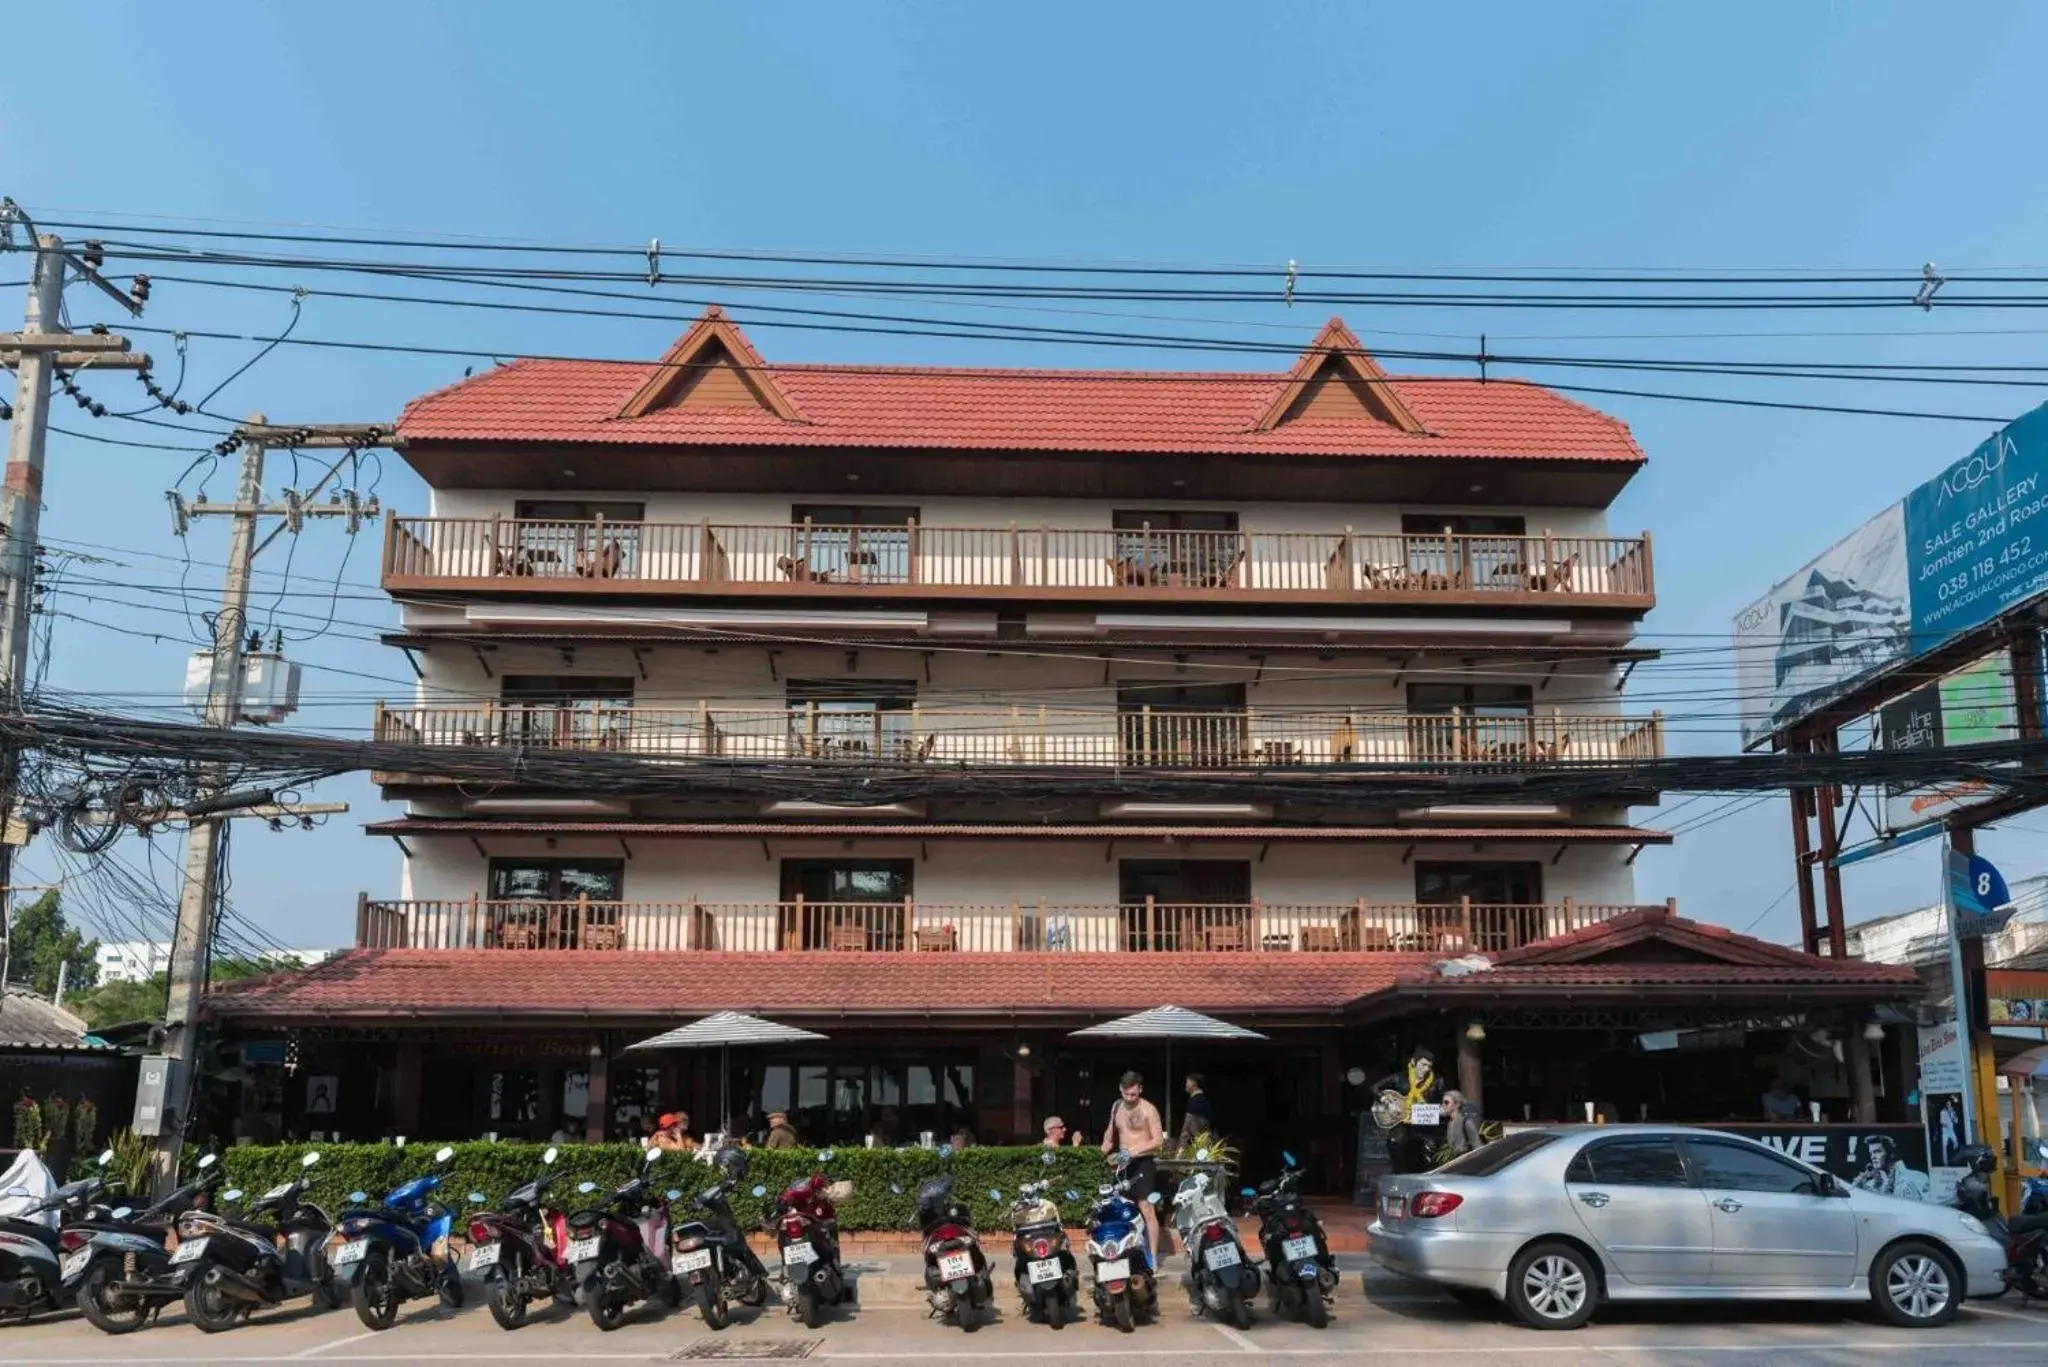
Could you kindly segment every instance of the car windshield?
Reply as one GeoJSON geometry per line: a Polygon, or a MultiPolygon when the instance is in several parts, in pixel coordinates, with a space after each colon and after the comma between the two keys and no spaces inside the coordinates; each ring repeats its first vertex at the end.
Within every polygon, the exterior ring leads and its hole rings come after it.
{"type": "Polygon", "coordinates": [[[1532,1152],[1553,1142],[1557,1136],[1547,1131],[1524,1131],[1506,1136],[1470,1151],[1433,1170],[1437,1174],[1457,1176],[1487,1176],[1500,1172],[1532,1152]]]}

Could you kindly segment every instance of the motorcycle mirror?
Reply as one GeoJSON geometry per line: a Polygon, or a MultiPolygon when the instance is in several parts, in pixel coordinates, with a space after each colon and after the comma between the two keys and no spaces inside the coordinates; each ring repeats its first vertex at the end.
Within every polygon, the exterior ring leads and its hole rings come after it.
{"type": "Polygon", "coordinates": [[[310,1151],[301,1156],[300,1163],[303,1168],[309,1169],[317,1164],[320,1160],[321,1154],[317,1151],[310,1151]]]}
{"type": "Polygon", "coordinates": [[[1162,1199],[1161,1193],[1154,1191],[1148,1195],[1146,1199],[1148,1204],[1159,1205],[1162,1199]]]}
{"type": "Polygon", "coordinates": [[[544,1165],[552,1165],[555,1161],[557,1157],[558,1151],[556,1147],[550,1146],[544,1152],[542,1156],[544,1165]]]}
{"type": "Polygon", "coordinates": [[[1001,1202],[1004,1197],[1000,1189],[991,1188],[988,1193],[992,1201],[1001,1202]]]}
{"type": "Polygon", "coordinates": [[[367,1201],[367,1193],[361,1190],[356,1190],[349,1193],[347,1200],[353,1204],[361,1204],[367,1201]]]}
{"type": "Polygon", "coordinates": [[[819,1152],[817,1155],[817,1162],[822,1165],[831,1163],[835,1157],[835,1151],[828,1149],[819,1152]]]}
{"type": "Polygon", "coordinates": [[[1078,1193],[1073,1190],[1069,1189],[1064,1192],[1064,1198],[1069,1201],[1074,1201],[1079,1199],[1078,1193]]]}
{"type": "Polygon", "coordinates": [[[765,1196],[766,1192],[765,1186],[756,1184],[751,1190],[751,1195],[755,1198],[761,1198],[765,1196]]]}
{"type": "Polygon", "coordinates": [[[484,1193],[477,1191],[470,1191],[467,1196],[468,1202],[472,1204],[484,1204],[486,1199],[484,1193]]]}
{"type": "Polygon", "coordinates": [[[238,1201],[242,1197],[243,1193],[242,1189],[234,1188],[226,1191],[222,1193],[222,1200],[228,1202],[238,1201]]]}
{"type": "Polygon", "coordinates": [[[663,1155],[664,1150],[654,1147],[650,1147],[644,1151],[645,1155],[643,1161],[646,1163],[651,1164],[659,1159],[663,1155]]]}
{"type": "Polygon", "coordinates": [[[1196,1151],[1195,1157],[1197,1162],[1205,1162],[1209,1161],[1210,1155],[1210,1151],[1206,1148],[1201,1148],[1196,1151]]]}
{"type": "Polygon", "coordinates": [[[938,1156],[942,1159],[949,1159],[953,1154],[953,1148],[949,1143],[940,1145],[936,1151],[938,1156]]]}
{"type": "Polygon", "coordinates": [[[674,1201],[680,1199],[682,1193],[677,1188],[670,1188],[664,1193],[667,1200],[674,1201]]]}
{"type": "Polygon", "coordinates": [[[1057,1161],[1055,1156],[1049,1148],[1041,1151],[1041,1162],[1043,1166],[1049,1167],[1054,1165],[1057,1161]]]}
{"type": "Polygon", "coordinates": [[[132,1213],[132,1207],[124,1206],[115,1209],[112,1213],[112,1218],[116,1220],[126,1220],[132,1213]]]}
{"type": "Polygon", "coordinates": [[[204,1171],[210,1168],[218,1161],[216,1155],[209,1153],[200,1158],[197,1165],[200,1171],[204,1171]]]}
{"type": "Polygon", "coordinates": [[[435,1161],[444,1163],[450,1160],[454,1156],[454,1151],[452,1147],[444,1145],[435,1152],[435,1161]]]}
{"type": "Polygon", "coordinates": [[[0,1194],[10,1197],[27,1197],[31,1194],[25,1186],[16,1185],[8,1188],[0,1194]]]}
{"type": "Polygon", "coordinates": [[[1293,1168],[1298,1166],[1298,1162],[1293,1154],[1289,1151],[1283,1150],[1282,1156],[1285,1166],[1293,1168]]]}
{"type": "Polygon", "coordinates": [[[578,1184],[577,1191],[581,1194],[588,1194],[596,1189],[596,1183],[587,1180],[578,1184]]]}
{"type": "Polygon", "coordinates": [[[1248,1186],[1240,1188],[1240,1196],[1244,1198],[1253,1198],[1256,1194],[1254,1188],[1248,1186]]]}
{"type": "Polygon", "coordinates": [[[903,1188],[900,1183],[890,1182],[890,1191],[894,1194],[899,1195],[903,1194],[903,1188]]]}
{"type": "Polygon", "coordinates": [[[101,1151],[96,1160],[96,1166],[104,1167],[113,1160],[114,1154],[113,1150],[111,1148],[101,1151]]]}

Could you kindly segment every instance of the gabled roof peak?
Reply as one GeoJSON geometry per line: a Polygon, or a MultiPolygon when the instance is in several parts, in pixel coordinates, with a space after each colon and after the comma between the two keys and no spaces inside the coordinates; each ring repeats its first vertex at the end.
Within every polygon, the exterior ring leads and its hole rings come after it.
{"type": "Polygon", "coordinates": [[[615,415],[619,420],[632,420],[665,408],[731,408],[763,410],[786,422],[799,423],[806,420],[738,326],[726,317],[720,305],[711,304],[684,335],[674,343],[649,376],[615,415]]]}
{"type": "Polygon", "coordinates": [[[1251,431],[1267,432],[1305,416],[1323,420],[1370,419],[1410,435],[1427,434],[1423,424],[1397,394],[1391,380],[1339,316],[1332,316],[1301,354],[1278,393],[1254,422],[1251,431]]]}

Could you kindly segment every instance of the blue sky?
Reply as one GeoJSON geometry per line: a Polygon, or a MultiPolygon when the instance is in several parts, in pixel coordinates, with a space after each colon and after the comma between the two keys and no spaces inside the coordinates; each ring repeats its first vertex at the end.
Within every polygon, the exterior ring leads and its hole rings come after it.
{"type": "MultiPolygon", "coordinates": [[[[1235,331],[1306,340],[1327,310],[1289,311],[1277,300],[1278,262],[1318,265],[1965,266],[2040,262],[2048,207],[2037,173],[2037,67],[2048,11],[2016,3],[1950,7],[1937,25],[1907,4],[1125,6],[404,4],[13,7],[3,23],[9,51],[55,57],[11,64],[0,94],[0,189],[47,219],[94,211],[536,239],[1013,256],[1276,263],[1275,302],[1230,315],[1235,331]]],[[[1612,399],[1652,458],[1613,513],[1615,527],[1655,532],[1661,604],[1646,628],[1668,650],[1721,647],[1734,610],[1987,433],[1989,427],[1612,399]]],[[[51,442],[45,539],[118,562],[69,568],[58,609],[163,641],[58,618],[47,682],[59,689],[174,694],[190,647],[163,493],[188,458],[58,438],[51,442]]],[[[1469,348],[1476,337],[1563,352],[1818,359],[2041,360],[2036,314],[1931,312],[1721,314],[1348,311],[1366,345],[1469,348]]],[[[396,853],[353,829],[376,808],[366,783],[339,783],[312,796],[358,807],[315,834],[239,833],[233,898],[246,916],[290,944],[345,942],[356,891],[395,888],[396,853]]],[[[1645,897],[1676,895],[1687,913],[1790,938],[1789,835],[1780,801],[1709,825],[1638,865],[1645,897]]],[[[325,670],[309,676],[307,723],[361,727],[369,698],[406,689],[403,661],[366,639],[391,613],[374,595],[375,538],[340,563],[345,537],[329,526],[309,532],[289,565],[294,596],[344,583],[333,629],[290,649],[325,670]]],[[[280,348],[222,394],[215,407],[301,420],[372,420],[461,373],[463,361],[280,348]]],[[[654,355],[681,326],[394,309],[321,297],[313,277],[301,335],[612,355],[654,355]]],[[[750,329],[771,359],[1126,364],[1130,353],[750,329]]],[[[2041,400],[2031,391],[1715,379],[1660,387],[2013,416],[2041,400]]],[[[1668,712],[1684,749],[1733,749],[1726,675],[1679,657],[1637,674],[1631,692],[1668,712]]],[[[266,334],[289,316],[281,298],[162,284],[147,323],[266,334]]],[[[1850,873],[1851,920],[1918,903],[1934,883],[1929,845],[1850,873]]],[[[190,537],[192,607],[211,604],[226,528],[214,523],[190,537]]],[[[189,388],[208,390],[251,354],[245,344],[194,341],[189,388]]],[[[2038,831],[1994,833],[1983,846],[2014,877],[2044,870],[2038,831]]],[[[419,483],[392,459],[378,493],[401,511],[424,507],[419,483]]],[[[318,628],[323,598],[275,599],[287,631],[318,628]]],[[[176,848],[127,839],[123,856],[165,874],[176,848]]],[[[18,311],[19,256],[0,259],[0,317],[18,311]]],[[[92,429],[142,440],[172,435],[106,420],[92,429]]],[[[282,549],[265,557],[263,586],[284,586],[282,549]]],[[[36,849],[31,874],[61,873],[55,853],[36,849]]],[[[168,338],[143,340],[170,374],[168,338]]],[[[1213,364],[1161,353],[1147,364],[1213,364]]]]}

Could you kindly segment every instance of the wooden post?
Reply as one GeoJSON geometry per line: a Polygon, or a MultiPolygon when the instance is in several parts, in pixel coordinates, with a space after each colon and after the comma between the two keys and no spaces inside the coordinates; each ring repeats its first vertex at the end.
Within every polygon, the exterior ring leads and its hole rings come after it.
{"type": "Polygon", "coordinates": [[[1443,532],[1444,539],[1446,584],[1446,588],[1454,588],[1458,586],[1459,575],[1454,534],[1451,527],[1446,525],[1443,532]]]}
{"type": "Polygon", "coordinates": [[[799,561],[802,567],[804,582],[814,582],[816,577],[816,567],[811,563],[812,543],[812,519],[806,515],[801,525],[800,551],[799,561]]]}
{"type": "Polygon", "coordinates": [[[815,757],[818,749],[818,705],[816,699],[806,701],[805,749],[807,757],[815,757]]]}
{"type": "Polygon", "coordinates": [[[906,577],[908,582],[914,584],[922,582],[920,565],[921,551],[921,536],[918,520],[914,516],[907,520],[907,554],[906,577]]]}
{"type": "Polygon", "coordinates": [[[586,1095],[588,1108],[585,1120],[585,1142],[600,1143],[606,1141],[608,1129],[608,1055],[601,1035],[594,1038],[589,1046],[586,1095]]]}
{"type": "Polygon", "coordinates": [[[1479,1041],[1471,1037],[1470,1030],[1478,1022],[1469,1020],[1460,1030],[1457,1043],[1458,1088],[1468,1104],[1483,1111],[1483,1081],[1479,1041]]]}
{"type": "Polygon", "coordinates": [[[700,699],[698,704],[699,754],[707,757],[715,755],[717,750],[713,732],[708,700],[700,699]]]}
{"type": "Polygon", "coordinates": [[[1016,951],[1022,948],[1022,931],[1021,900],[1013,896],[1009,945],[1010,951],[1016,951]]]}
{"type": "Polygon", "coordinates": [[[915,931],[916,921],[914,896],[906,896],[902,907],[901,930],[899,950],[912,950],[915,945],[915,931]]]}
{"type": "Polygon", "coordinates": [[[574,926],[565,931],[563,937],[565,941],[573,940],[573,944],[562,947],[582,947],[589,925],[589,897],[587,891],[579,892],[576,918],[574,926]]]}
{"type": "Polygon", "coordinates": [[[806,925],[805,901],[802,893],[798,892],[794,897],[791,927],[785,934],[785,948],[793,950],[802,948],[806,925]]]}
{"type": "Polygon", "coordinates": [[[1848,1075],[1852,1123],[1871,1124],[1877,1120],[1876,1096],[1872,1081],[1870,1042],[1864,1038],[1865,1021],[1852,1017],[1846,1027],[1846,1048],[1845,1067],[1848,1075]]]}
{"type": "Polygon", "coordinates": [[[1476,947],[1473,928],[1471,899],[1469,895],[1462,895],[1460,899],[1460,914],[1463,931],[1464,946],[1467,952],[1476,947]]]}
{"type": "Polygon", "coordinates": [[[700,521],[700,531],[697,570],[697,581],[708,582],[713,578],[713,552],[714,544],[710,520],[706,517],[700,521]]]}
{"type": "MultiPolygon", "coordinates": [[[[502,514],[494,512],[491,517],[489,530],[487,537],[485,575],[499,574],[501,568],[502,530],[502,514]]],[[[512,567],[510,560],[503,560],[502,565],[503,571],[509,573],[512,567]]]]}
{"type": "Polygon", "coordinates": [[[1047,738],[1048,710],[1046,704],[1040,703],[1038,711],[1037,761],[1041,765],[1046,764],[1047,748],[1047,738]]]}
{"type": "Polygon", "coordinates": [[[1576,928],[1574,924],[1572,899],[1568,896],[1562,900],[1562,925],[1556,933],[1568,933],[1576,928]]]}
{"type": "Polygon", "coordinates": [[[1261,899],[1254,897],[1251,901],[1248,949],[1259,950],[1263,948],[1263,923],[1261,899]]]}
{"type": "Polygon", "coordinates": [[[359,891],[357,907],[355,944],[359,947],[383,947],[371,944],[368,938],[369,922],[369,906],[367,892],[359,891]]]}
{"type": "Polygon", "coordinates": [[[1151,704],[1141,704],[1141,745],[1140,764],[1149,764],[1153,762],[1151,757],[1154,751],[1155,740],[1154,735],[1153,710],[1151,704]]]}
{"type": "MultiPolygon", "coordinates": [[[[601,576],[603,563],[603,535],[604,531],[603,514],[596,513],[593,520],[594,524],[593,541],[588,551],[589,561],[590,577],[595,578],[601,576]]],[[[572,560],[571,570],[576,568],[572,560]]]]}
{"type": "Polygon", "coordinates": [[[484,910],[480,893],[473,892],[469,899],[467,911],[464,915],[464,927],[456,935],[457,944],[452,947],[471,948],[485,947],[489,940],[483,929],[483,923],[488,917],[484,910]]]}
{"type": "Polygon", "coordinates": [[[1147,894],[1145,901],[1145,921],[1146,929],[1144,939],[1145,947],[1156,946],[1156,934],[1157,920],[1155,895],[1147,894]]]}

